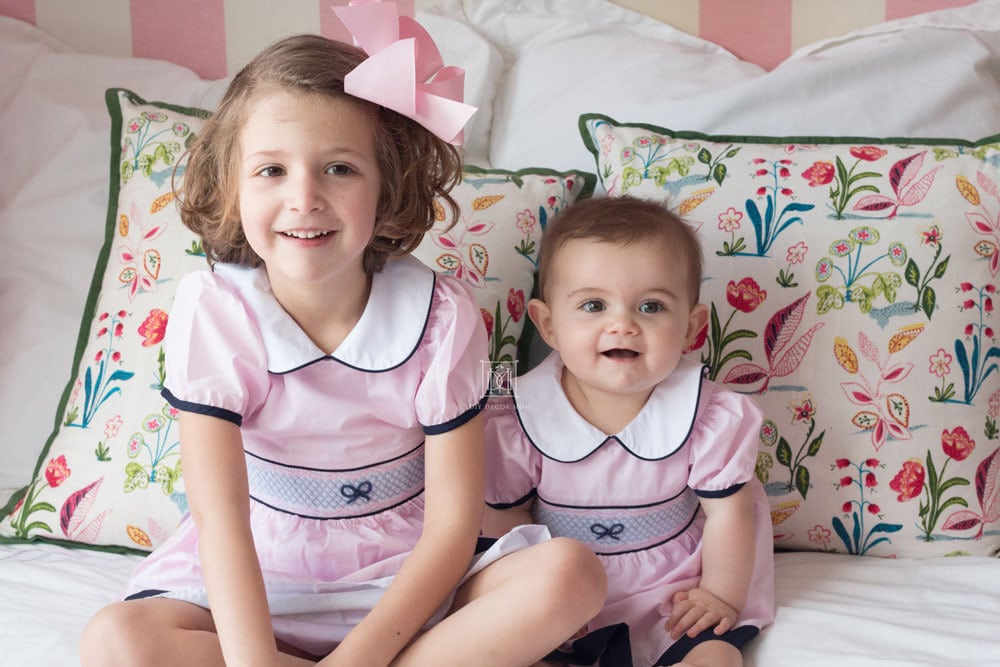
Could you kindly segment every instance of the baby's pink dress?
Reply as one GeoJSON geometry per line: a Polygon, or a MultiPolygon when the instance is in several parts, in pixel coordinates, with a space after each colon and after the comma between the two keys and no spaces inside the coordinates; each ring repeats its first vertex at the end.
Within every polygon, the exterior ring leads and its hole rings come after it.
{"type": "Polygon", "coordinates": [[[608,598],[602,611],[587,627],[587,632],[627,623],[634,667],[652,667],[674,642],[665,629],[673,593],[697,586],[701,575],[701,540],[705,519],[698,497],[723,497],[750,483],[753,494],[756,563],[747,601],[736,625],[744,628],[735,634],[745,639],[772,621],[774,612],[772,531],[766,495],[754,476],[761,414],[753,401],[704,379],[702,365],[683,358],[674,372],[656,388],[636,418],[620,432],[609,437],[582,418],[571,406],[561,386],[562,361],[554,352],[535,369],[516,379],[513,402],[489,405],[487,430],[488,504],[500,508],[515,507],[533,499],[534,521],[548,526],[553,536],[569,536],[588,544],[599,555],[608,575],[608,598]]]}
{"type": "MultiPolygon", "coordinates": [[[[481,411],[488,382],[486,335],[478,307],[462,282],[435,273],[411,257],[391,261],[384,271],[373,276],[370,298],[358,323],[332,355],[322,353],[274,299],[264,270],[222,265],[181,279],[167,329],[165,398],[179,410],[212,415],[241,426],[249,484],[251,523],[277,637],[317,655],[328,653],[372,608],[420,537],[424,518],[424,435],[446,432],[467,422],[481,411]]],[[[174,533],[135,570],[125,596],[161,595],[209,607],[198,554],[198,530],[188,515],[174,533]]],[[[539,533],[523,533],[480,554],[470,566],[470,574],[509,551],[546,537],[539,533]]],[[[433,621],[439,619],[451,601],[446,601],[433,621]]]]}

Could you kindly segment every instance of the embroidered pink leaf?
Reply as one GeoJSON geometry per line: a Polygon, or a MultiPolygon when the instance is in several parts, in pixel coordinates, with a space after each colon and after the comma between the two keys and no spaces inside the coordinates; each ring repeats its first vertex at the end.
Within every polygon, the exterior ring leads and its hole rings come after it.
{"type": "Polygon", "coordinates": [[[896,383],[900,382],[908,376],[913,367],[913,363],[895,363],[897,364],[892,364],[883,372],[883,381],[891,383],[896,383]]]}
{"type": "Polygon", "coordinates": [[[891,420],[883,420],[882,422],[889,433],[894,439],[901,440],[912,440],[912,433],[905,427],[891,420]]]}
{"type": "Polygon", "coordinates": [[[120,262],[127,264],[135,262],[136,258],[135,254],[131,248],[127,245],[119,246],[118,253],[120,262]]]}
{"type": "Polygon", "coordinates": [[[739,364],[731,368],[723,380],[725,384],[738,384],[745,385],[755,383],[768,376],[766,370],[757,365],[748,363],[739,364]]]}
{"type": "Polygon", "coordinates": [[[985,458],[978,466],[975,478],[975,486],[978,499],[983,510],[984,523],[990,523],[1000,519],[1000,483],[998,483],[998,475],[1000,475],[1000,447],[985,458]]]}
{"type": "Polygon", "coordinates": [[[810,293],[808,292],[803,296],[777,312],[768,320],[764,333],[764,348],[766,356],[769,362],[773,360],[774,354],[785,346],[792,337],[802,320],[805,309],[805,305],[810,293]]]}
{"type": "Polygon", "coordinates": [[[441,247],[448,249],[457,249],[457,244],[447,232],[442,234],[432,236],[434,242],[441,247]]]}
{"type": "Polygon", "coordinates": [[[973,230],[981,234],[990,234],[993,230],[990,221],[983,214],[975,212],[967,212],[965,216],[973,230]]]}
{"type": "Polygon", "coordinates": [[[109,507],[96,517],[75,535],[74,539],[81,542],[90,543],[96,542],[101,527],[106,516],[113,511],[109,507]]]}
{"type": "Polygon", "coordinates": [[[890,198],[880,194],[873,194],[858,199],[854,206],[854,210],[871,211],[878,211],[887,209],[896,205],[896,201],[890,198]]]}
{"type": "Polygon", "coordinates": [[[157,238],[163,234],[166,229],[166,225],[156,225],[148,230],[144,231],[142,236],[143,240],[153,240],[157,238]]]}
{"type": "Polygon", "coordinates": [[[977,526],[982,523],[981,517],[977,514],[969,510],[960,510],[952,513],[943,523],[941,527],[945,530],[966,530],[977,526]]]}
{"type": "Polygon", "coordinates": [[[982,189],[996,198],[1000,199],[1000,191],[999,191],[996,183],[982,172],[977,172],[977,181],[982,189]]]}
{"type": "Polygon", "coordinates": [[[910,188],[906,192],[900,199],[900,205],[912,206],[924,199],[931,188],[937,172],[942,168],[939,166],[930,171],[922,177],[910,188]]]}
{"type": "Polygon", "coordinates": [[[887,433],[884,420],[880,420],[875,425],[872,431],[871,436],[872,444],[877,452],[884,445],[887,439],[887,433]]]}
{"type": "Polygon", "coordinates": [[[864,357],[870,361],[874,362],[878,362],[879,358],[879,353],[877,347],[864,332],[859,332],[858,339],[859,348],[864,357]]]}
{"type": "Polygon", "coordinates": [[[772,366],[771,373],[771,377],[781,377],[789,375],[799,367],[811,343],[816,331],[820,328],[824,326],[824,323],[818,323],[812,327],[795,342],[781,358],[778,363],[772,366]]]}
{"type": "Polygon", "coordinates": [[[889,173],[889,178],[890,184],[894,192],[899,196],[901,190],[907,187],[916,177],[922,165],[926,151],[921,152],[900,160],[891,167],[889,173]]]}
{"type": "Polygon", "coordinates": [[[102,483],[103,476],[90,484],[74,492],[64,501],[60,513],[60,526],[65,536],[71,537],[85,519],[94,501],[102,483]]]}
{"type": "Polygon", "coordinates": [[[854,382],[841,383],[842,389],[849,400],[858,405],[869,405],[874,403],[874,398],[865,387],[858,383],[854,382]]]}
{"type": "Polygon", "coordinates": [[[476,223],[467,227],[466,231],[472,234],[479,235],[483,235],[488,233],[496,226],[492,223],[476,223]]]}

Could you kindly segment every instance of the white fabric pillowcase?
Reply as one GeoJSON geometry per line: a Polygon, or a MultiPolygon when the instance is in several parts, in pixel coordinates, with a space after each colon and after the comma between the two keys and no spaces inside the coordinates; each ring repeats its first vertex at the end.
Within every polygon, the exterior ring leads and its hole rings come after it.
{"type": "Polygon", "coordinates": [[[1000,66],[1000,2],[993,0],[889,22],[804,48],[770,72],[736,59],[727,51],[600,0],[528,2],[498,0],[481,4],[472,15],[481,29],[508,57],[516,53],[496,99],[489,157],[493,167],[531,163],[558,169],[592,169],[592,157],[581,143],[576,121],[581,113],[600,113],[625,122],[651,122],[674,129],[715,134],[959,138],[973,140],[996,133],[1000,119],[1000,82],[994,77],[1000,66]],[[505,16],[514,11],[531,13],[531,21],[505,16]],[[537,30],[537,38],[525,37],[528,30],[537,30]],[[930,87],[936,92],[932,100],[926,96],[930,87]]]}

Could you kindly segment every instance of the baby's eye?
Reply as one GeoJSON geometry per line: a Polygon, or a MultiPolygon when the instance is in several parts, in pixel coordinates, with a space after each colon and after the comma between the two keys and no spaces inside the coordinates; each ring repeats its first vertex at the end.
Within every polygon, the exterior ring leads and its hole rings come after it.
{"type": "Polygon", "coordinates": [[[328,174],[341,176],[346,175],[353,173],[353,170],[347,164],[332,164],[327,167],[326,172],[328,174]]]}
{"type": "Polygon", "coordinates": [[[665,306],[661,303],[657,301],[647,301],[640,304],[639,309],[640,313],[651,314],[661,312],[665,310],[665,306]]]}
{"type": "Polygon", "coordinates": [[[589,313],[595,313],[604,311],[606,307],[601,301],[597,300],[588,300],[581,304],[581,309],[589,313]]]}
{"type": "Polygon", "coordinates": [[[259,176],[270,178],[280,176],[284,174],[284,170],[280,167],[271,165],[264,167],[257,172],[259,176]]]}

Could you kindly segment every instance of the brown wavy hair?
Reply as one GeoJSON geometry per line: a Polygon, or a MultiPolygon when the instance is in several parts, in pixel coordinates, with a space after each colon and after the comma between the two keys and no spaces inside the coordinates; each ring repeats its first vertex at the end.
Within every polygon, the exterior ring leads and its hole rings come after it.
{"type": "Polygon", "coordinates": [[[260,53],[233,78],[219,106],[192,145],[180,185],[175,187],[183,223],[200,236],[210,265],[219,262],[255,267],[263,262],[246,241],[239,214],[238,188],[239,138],[248,117],[260,97],[281,92],[314,95],[349,101],[371,117],[377,163],[382,182],[373,237],[364,252],[363,267],[369,275],[382,270],[390,256],[401,256],[414,250],[435,221],[435,198],[442,198],[457,220],[458,206],[448,192],[461,180],[462,157],[458,150],[409,118],[381,106],[349,95],[344,90],[344,77],[368,56],[357,47],[315,35],[298,35],[281,40],[260,53]]]}
{"type": "Polygon", "coordinates": [[[538,262],[538,283],[540,299],[544,300],[554,258],[562,246],[573,240],[585,240],[628,246],[660,242],[666,249],[663,262],[682,262],[687,272],[689,294],[692,305],[699,302],[703,268],[702,248],[696,231],[663,203],[626,197],[602,197],[579,200],[558,213],[546,227],[538,262]]]}

